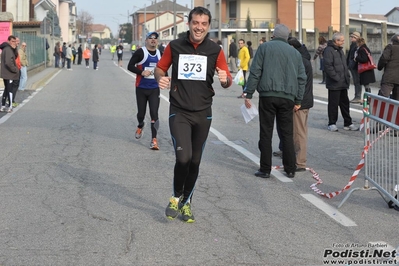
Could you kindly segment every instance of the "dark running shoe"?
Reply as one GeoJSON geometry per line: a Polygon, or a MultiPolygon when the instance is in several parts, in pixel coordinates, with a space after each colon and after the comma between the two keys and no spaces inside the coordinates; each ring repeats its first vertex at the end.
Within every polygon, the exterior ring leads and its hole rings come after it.
{"type": "Polygon", "coordinates": [[[180,199],[172,196],[169,201],[169,203],[167,207],[166,208],[165,213],[166,217],[172,220],[176,218],[178,216],[179,212],[179,203],[180,199]]]}
{"type": "Polygon", "coordinates": [[[185,205],[184,204],[180,210],[180,211],[182,215],[182,220],[187,223],[191,223],[195,222],[195,220],[191,210],[191,206],[190,203],[187,202],[185,205]]]}

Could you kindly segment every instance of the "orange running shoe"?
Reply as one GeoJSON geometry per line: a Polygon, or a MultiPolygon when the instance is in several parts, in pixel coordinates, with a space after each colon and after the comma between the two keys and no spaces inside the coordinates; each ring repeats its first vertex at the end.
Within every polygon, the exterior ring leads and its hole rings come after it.
{"type": "Polygon", "coordinates": [[[143,128],[141,128],[137,127],[135,134],[135,138],[138,139],[140,139],[142,137],[143,133],[143,128]]]}
{"type": "Polygon", "coordinates": [[[159,150],[159,148],[158,143],[156,138],[153,138],[150,145],[150,149],[155,150],[159,150]]]}

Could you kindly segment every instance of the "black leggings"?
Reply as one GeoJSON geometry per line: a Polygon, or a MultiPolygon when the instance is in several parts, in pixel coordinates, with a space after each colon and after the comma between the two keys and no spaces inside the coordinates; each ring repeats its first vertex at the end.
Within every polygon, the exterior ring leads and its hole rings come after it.
{"type": "Polygon", "coordinates": [[[12,103],[15,102],[15,96],[19,86],[19,80],[11,80],[5,79],[3,80],[4,86],[4,90],[3,92],[1,105],[4,106],[6,105],[7,98],[9,102],[9,106],[12,107],[12,103]]]}
{"type": "Polygon", "coordinates": [[[156,138],[159,125],[158,116],[158,112],[160,101],[160,88],[152,89],[148,89],[136,88],[136,99],[138,112],[137,113],[137,119],[139,124],[138,127],[141,128],[144,126],[144,118],[145,118],[147,102],[149,106],[150,111],[151,123],[152,138],[156,138]]]}
{"type": "Polygon", "coordinates": [[[170,105],[169,125],[176,157],[176,161],[174,169],[174,197],[179,197],[183,195],[183,204],[185,204],[192,196],[197,178],[199,173],[199,167],[201,160],[202,154],[210,128],[212,119],[212,112],[211,107],[201,111],[194,112],[186,111],[170,105]]]}

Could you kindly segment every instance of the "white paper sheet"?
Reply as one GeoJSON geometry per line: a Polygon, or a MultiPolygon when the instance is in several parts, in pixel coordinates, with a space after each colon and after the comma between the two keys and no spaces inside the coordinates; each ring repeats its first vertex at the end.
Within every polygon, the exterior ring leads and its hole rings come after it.
{"type": "Polygon", "coordinates": [[[258,115],[258,111],[254,104],[252,104],[251,108],[247,109],[244,103],[241,107],[241,111],[243,115],[245,122],[247,123],[252,120],[252,119],[258,115]]]}

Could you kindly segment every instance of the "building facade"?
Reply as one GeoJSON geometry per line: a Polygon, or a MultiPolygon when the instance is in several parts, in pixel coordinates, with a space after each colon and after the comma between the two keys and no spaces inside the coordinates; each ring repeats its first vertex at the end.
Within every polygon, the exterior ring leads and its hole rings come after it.
{"type": "MultiPolygon", "coordinates": [[[[0,0],[1,4],[1,11],[13,14],[13,21],[20,25],[29,26],[31,22],[33,28],[34,28],[37,23],[32,23],[38,21],[42,22],[41,26],[41,33],[49,34],[55,37],[60,37],[65,42],[74,42],[76,39],[76,4],[71,0],[0,0]],[[46,29],[42,30],[44,26],[46,29]]],[[[38,30],[32,28],[32,34],[37,31],[38,30]]]]}
{"type": "MultiPolygon", "coordinates": [[[[231,0],[204,0],[204,6],[210,10],[213,16],[212,27],[211,33],[219,30],[219,20],[221,20],[221,31],[223,38],[231,32],[240,31],[246,31],[248,27],[248,17],[251,22],[251,31],[255,33],[273,29],[275,24],[284,24],[291,29],[298,31],[299,27],[298,10],[298,0],[231,0]]],[[[316,27],[322,32],[327,32],[330,25],[335,30],[339,31],[340,23],[340,0],[302,0],[302,29],[306,29],[312,32],[316,27]]],[[[346,24],[349,24],[348,0],[346,0],[346,24]]]]}
{"type": "Polygon", "coordinates": [[[91,28],[92,28],[92,32],[90,33],[91,37],[91,38],[96,37],[101,40],[111,38],[111,30],[108,26],[101,24],[93,24],[91,28]]]}
{"type": "Polygon", "coordinates": [[[157,2],[147,7],[142,8],[130,15],[132,23],[132,42],[135,44],[141,45],[145,39],[145,35],[149,32],[155,31],[160,34],[160,40],[168,41],[173,39],[175,35],[186,30],[187,30],[187,17],[191,9],[168,0],[157,2]]]}

